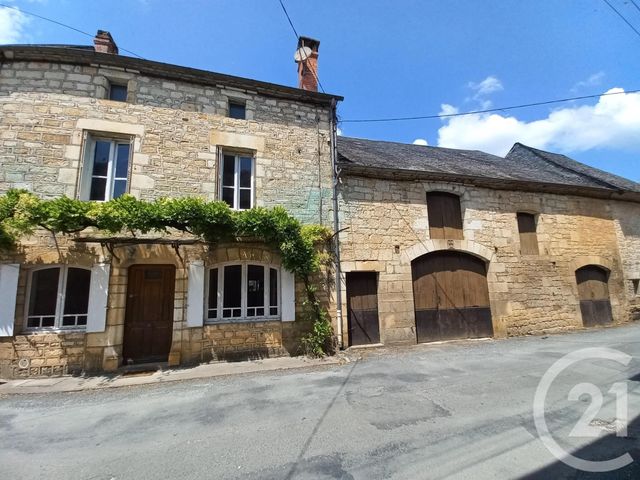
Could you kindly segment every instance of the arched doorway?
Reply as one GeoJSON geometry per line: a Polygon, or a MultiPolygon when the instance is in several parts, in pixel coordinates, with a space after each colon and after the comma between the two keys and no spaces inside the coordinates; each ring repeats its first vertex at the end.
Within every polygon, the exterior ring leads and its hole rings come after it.
{"type": "Polygon", "coordinates": [[[576,281],[577,281],[583,325],[587,327],[610,324],[613,320],[608,287],[608,271],[600,266],[592,265],[587,265],[576,270],[576,281]]]}
{"type": "Polygon", "coordinates": [[[425,342],[465,338],[475,338],[493,336],[493,331],[486,274],[486,267],[484,261],[472,255],[456,251],[438,251],[423,255],[412,262],[412,273],[417,335],[418,342],[425,342]]]}

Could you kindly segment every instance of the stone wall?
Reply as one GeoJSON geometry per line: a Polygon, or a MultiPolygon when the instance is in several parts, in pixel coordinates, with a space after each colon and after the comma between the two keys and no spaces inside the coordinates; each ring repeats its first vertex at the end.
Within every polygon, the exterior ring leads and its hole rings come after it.
{"type": "MultiPolygon", "coordinates": [[[[575,272],[581,266],[594,263],[610,268],[609,286],[614,322],[628,321],[630,283],[625,284],[625,272],[640,260],[637,229],[629,224],[637,217],[638,205],[572,196],[495,190],[448,183],[386,180],[343,175],[340,198],[342,265],[343,271],[367,270],[379,272],[378,303],[383,343],[412,343],[416,341],[411,266],[412,260],[429,251],[453,248],[484,258],[489,263],[487,276],[495,336],[534,334],[563,331],[582,326],[575,272]],[[464,240],[434,240],[429,238],[426,192],[431,190],[452,192],[460,196],[463,219],[464,240]],[[520,255],[516,214],[519,210],[538,214],[539,255],[520,255]]],[[[347,332],[346,298],[343,331],[347,332]]]]}
{"type": "Polygon", "coordinates": [[[45,197],[78,196],[78,173],[82,162],[83,136],[85,132],[123,135],[135,139],[129,185],[130,193],[141,199],[194,195],[209,199],[217,199],[218,170],[217,157],[219,150],[232,149],[254,153],[256,160],[256,206],[283,205],[303,221],[329,223],[331,218],[331,166],[329,143],[330,108],[256,95],[252,92],[168,81],[109,68],[37,62],[8,62],[0,66],[0,193],[12,188],[25,188],[45,197]],[[129,102],[105,100],[108,81],[128,82],[129,102]],[[226,118],[228,98],[242,99],[247,105],[247,120],[226,118]]]}
{"type": "MultiPolygon", "coordinates": [[[[212,361],[262,358],[300,353],[300,337],[311,328],[310,321],[303,316],[305,296],[303,283],[298,278],[296,284],[296,322],[282,322],[278,320],[256,321],[237,321],[206,323],[201,327],[188,327],[186,320],[188,269],[189,262],[202,261],[207,269],[225,262],[250,261],[280,267],[280,256],[262,243],[233,243],[212,248],[202,245],[180,246],[180,256],[168,245],[134,245],[114,248],[115,257],[102,247],[88,248],[86,244],[76,245],[71,238],[58,238],[58,247],[46,246],[47,235],[25,239],[27,246],[22,252],[15,321],[15,337],[0,337],[0,376],[7,378],[87,372],[114,371],[124,364],[123,347],[129,267],[133,265],[171,264],[176,267],[172,343],[168,361],[169,365],[186,365],[212,361]],[[105,332],[85,333],[82,329],[71,331],[28,331],[24,327],[28,275],[32,269],[43,264],[65,264],[88,267],[99,261],[111,263],[105,332]],[[27,367],[21,368],[18,361],[24,358],[30,359],[27,367]]],[[[325,292],[329,271],[317,274],[316,283],[321,286],[318,297],[325,309],[329,307],[329,299],[325,292]]],[[[2,262],[16,262],[5,253],[2,262]]]]}
{"type": "MultiPolygon", "coordinates": [[[[227,87],[190,84],[109,68],[39,62],[6,61],[0,65],[0,194],[11,188],[25,188],[44,198],[78,197],[86,134],[100,134],[131,138],[133,147],[128,183],[130,194],[147,201],[163,197],[196,196],[210,200],[218,199],[219,155],[222,150],[254,154],[255,160],[255,205],[267,207],[281,205],[303,222],[331,224],[331,163],[329,143],[329,107],[271,97],[227,87]],[[128,85],[128,102],[106,100],[109,82],[128,85]],[[227,118],[228,99],[246,102],[247,120],[227,118]]],[[[186,328],[186,302],[189,260],[198,259],[209,265],[224,259],[269,258],[279,264],[279,258],[263,246],[234,245],[215,249],[199,245],[180,248],[180,257],[170,245],[144,245],[116,248],[116,257],[98,244],[77,244],[67,237],[54,239],[44,231],[23,239],[15,252],[0,252],[0,262],[21,264],[15,320],[15,337],[0,338],[0,375],[15,376],[74,373],[80,371],[111,371],[121,365],[128,267],[137,263],[163,263],[177,266],[170,365],[252,355],[268,356],[299,352],[299,336],[308,330],[308,322],[265,322],[214,324],[199,328],[186,328]],[[31,268],[45,264],[65,264],[89,267],[98,262],[111,263],[106,330],[100,333],[28,332],[24,327],[27,280],[31,268]],[[30,368],[15,370],[20,357],[32,358],[30,368]]],[[[303,285],[298,285],[297,310],[301,310],[303,285]]]]}

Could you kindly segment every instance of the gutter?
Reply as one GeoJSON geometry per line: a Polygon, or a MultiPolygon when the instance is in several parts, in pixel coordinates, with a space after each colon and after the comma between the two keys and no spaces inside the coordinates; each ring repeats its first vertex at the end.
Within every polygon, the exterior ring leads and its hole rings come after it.
{"type": "Polygon", "coordinates": [[[337,161],[337,127],[336,98],[331,100],[331,135],[330,139],[331,157],[333,176],[333,200],[334,240],[333,245],[334,249],[335,267],[336,310],[337,334],[338,347],[342,350],[344,348],[343,337],[342,297],[341,278],[340,243],[339,235],[340,235],[339,213],[338,208],[338,189],[340,170],[337,161]]]}

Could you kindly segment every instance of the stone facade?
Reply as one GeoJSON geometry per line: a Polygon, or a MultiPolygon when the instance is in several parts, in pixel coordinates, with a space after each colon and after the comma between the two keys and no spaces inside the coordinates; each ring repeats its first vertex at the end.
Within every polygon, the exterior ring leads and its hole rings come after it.
{"type": "MultiPolygon", "coordinates": [[[[251,154],[255,160],[255,206],[282,206],[303,222],[330,225],[332,180],[329,134],[331,111],[329,100],[288,98],[279,91],[274,96],[225,83],[188,82],[95,63],[50,61],[4,60],[0,67],[0,194],[11,188],[25,188],[44,198],[69,197],[78,199],[87,135],[105,135],[131,139],[132,150],[127,191],[139,199],[151,200],[163,197],[196,196],[209,200],[219,199],[219,155],[225,151],[251,154]],[[127,103],[107,100],[110,82],[128,85],[127,103]],[[246,119],[228,118],[228,100],[242,101],[246,107],[246,119]]],[[[279,257],[263,245],[183,246],[176,251],[171,245],[141,245],[117,248],[112,253],[97,243],[81,244],[67,238],[54,239],[44,231],[23,240],[15,252],[0,252],[0,263],[20,265],[13,337],[0,337],[0,378],[117,370],[123,363],[122,351],[128,270],[134,264],[171,264],[176,268],[172,345],[168,361],[173,365],[223,359],[298,354],[300,335],[307,331],[308,323],[300,319],[293,322],[267,321],[218,323],[195,328],[186,326],[188,267],[192,260],[202,261],[207,268],[218,261],[257,259],[279,267],[279,257]],[[90,268],[100,262],[110,264],[109,291],[104,332],[28,331],[25,327],[25,305],[30,271],[41,265],[68,265],[90,268]],[[28,367],[21,367],[20,359],[29,358],[28,367]]],[[[297,285],[296,312],[302,308],[302,285],[297,285]]]]}
{"type": "MultiPolygon", "coordinates": [[[[341,256],[343,272],[358,271],[378,272],[378,305],[382,343],[416,343],[416,335],[411,262],[425,253],[441,250],[458,250],[481,258],[488,264],[487,279],[495,336],[538,334],[581,328],[582,324],[575,270],[589,264],[601,265],[610,271],[608,283],[614,322],[621,323],[638,316],[639,292],[634,291],[634,279],[639,278],[638,267],[640,260],[640,204],[567,195],[498,190],[451,183],[366,178],[347,174],[342,177],[339,209],[341,220],[341,256]],[[460,196],[463,221],[463,240],[430,239],[426,198],[427,191],[448,191],[460,196]],[[537,233],[540,251],[539,255],[521,255],[516,212],[530,212],[538,215],[537,233]]],[[[347,314],[344,318],[345,343],[349,343],[347,314]]],[[[342,311],[348,312],[345,298],[342,311]]]]}

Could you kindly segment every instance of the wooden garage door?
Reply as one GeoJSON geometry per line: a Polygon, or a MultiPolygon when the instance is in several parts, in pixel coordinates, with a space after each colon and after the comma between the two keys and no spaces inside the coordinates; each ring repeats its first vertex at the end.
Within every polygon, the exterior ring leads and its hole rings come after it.
{"type": "Polygon", "coordinates": [[[583,324],[586,327],[609,324],[613,321],[608,286],[608,272],[602,268],[594,265],[590,265],[581,268],[576,271],[576,279],[578,287],[583,324]]]}
{"type": "Polygon", "coordinates": [[[175,280],[175,267],[171,265],[134,265],[129,268],[124,330],[123,353],[124,364],[163,361],[167,361],[170,350],[172,339],[175,280]]]}
{"type": "Polygon", "coordinates": [[[412,268],[417,337],[419,342],[425,342],[464,338],[475,338],[492,336],[493,332],[486,275],[486,268],[483,261],[473,256],[464,253],[447,251],[430,253],[413,261],[412,268]]]}
{"type": "Polygon", "coordinates": [[[349,345],[362,345],[379,343],[380,341],[378,310],[377,289],[377,273],[373,272],[348,272],[346,276],[348,316],[349,340],[349,345]]]}

